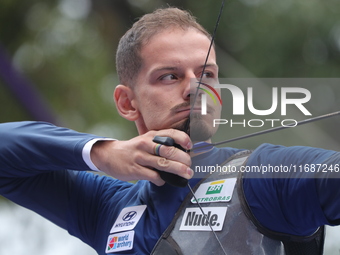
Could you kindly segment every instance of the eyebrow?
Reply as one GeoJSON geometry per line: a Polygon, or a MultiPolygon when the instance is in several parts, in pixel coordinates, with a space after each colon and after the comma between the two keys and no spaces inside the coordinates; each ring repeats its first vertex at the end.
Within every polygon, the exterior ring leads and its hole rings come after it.
{"type": "Polygon", "coordinates": [[[152,71],[153,72],[165,71],[169,71],[178,70],[178,68],[176,67],[169,66],[165,66],[163,67],[157,68],[152,71]]]}
{"type": "Polygon", "coordinates": [[[200,66],[202,69],[208,67],[212,67],[216,68],[219,66],[215,63],[209,63],[211,64],[207,63],[206,65],[202,65],[200,66]]]}
{"type": "MultiPolygon", "coordinates": [[[[163,67],[157,68],[152,71],[152,72],[165,71],[171,71],[178,70],[179,68],[175,66],[165,66],[163,67]]],[[[217,64],[213,63],[209,64],[208,62],[208,64],[199,66],[199,68],[203,69],[205,66],[205,68],[210,67],[217,68],[218,66],[217,64]]]]}

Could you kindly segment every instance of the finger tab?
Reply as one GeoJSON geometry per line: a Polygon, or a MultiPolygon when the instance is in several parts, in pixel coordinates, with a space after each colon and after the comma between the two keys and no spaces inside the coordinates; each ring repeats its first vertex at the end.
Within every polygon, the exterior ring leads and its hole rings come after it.
{"type": "Polygon", "coordinates": [[[170,137],[166,137],[156,136],[153,138],[153,142],[158,143],[163,145],[172,146],[174,145],[174,139],[170,137]]]}

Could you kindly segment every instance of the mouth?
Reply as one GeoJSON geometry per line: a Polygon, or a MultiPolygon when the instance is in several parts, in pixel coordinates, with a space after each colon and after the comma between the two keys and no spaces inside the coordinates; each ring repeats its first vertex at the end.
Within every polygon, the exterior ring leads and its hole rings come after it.
{"type": "Polygon", "coordinates": [[[177,113],[188,113],[186,114],[195,113],[201,113],[202,110],[201,107],[196,107],[190,108],[192,107],[185,107],[187,108],[182,108],[177,110],[177,113]]]}

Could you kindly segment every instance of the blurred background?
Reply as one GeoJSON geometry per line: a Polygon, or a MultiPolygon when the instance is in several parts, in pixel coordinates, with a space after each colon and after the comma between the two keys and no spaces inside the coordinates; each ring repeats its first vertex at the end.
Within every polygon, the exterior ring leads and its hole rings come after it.
{"type": "MultiPolygon", "coordinates": [[[[137,18],[160,7],[175,6],[191,11],[208,31],[213,31],[220,6],[220,0],[175,0],[171,1],[153,0],[52,0],[48,1],[34,0],[2,0],[0,4],[0,99],[1,105],[0,122],[31,120],[47,121],[79,131],[123,139],[128,139],[137,134],[133,123],[127,122],[117,114],[112,98],[113,90],[118,81],[115,69],[115,52],[119,39],[137,18]]],[[[312,112],[314,116],[337,110],[339,88],[337,81],[340,70],[340,10],[338,0],[234,0],[226,2],[216,39],[221,77],[250,78],[322,78],[333,81],[331,85],[318,84],[310,85],[313,98],[312,112]]],[[[5,199],[0,199],[0,255],[39,254],[43,255],[80,253],[86,255],[96,254],[90,249],[64,232],[24,209],[16,207],[5,199]]],[[[340,150],[338,128],[340,124],[339,117],[287,131],[235,143],[229,145],[246,148],[254,148],[262,142],[269,142],[287,145],[307,145],[340,150]]],[[[340,248],[336,239],[328,239],[326,254],[340,254],[340,248]]],[[[239,129],[228,133],[227,139],[255,130],[239,129]]],[[[261,80],[260,84],[266,89],[274,85],[261,80]]],[[[225,131],[215,139],[225,138],[225,131]]]]}

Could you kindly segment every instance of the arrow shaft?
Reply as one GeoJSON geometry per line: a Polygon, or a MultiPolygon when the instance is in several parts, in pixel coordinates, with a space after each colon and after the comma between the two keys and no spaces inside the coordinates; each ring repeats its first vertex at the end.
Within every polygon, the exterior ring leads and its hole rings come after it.
{"type": "Polygon", "coordinates": [[[318,121],[332,117],[339,115],[340,115],[340,111],[336,111],[336,112],[326,114],[312,118],[307,119],[283,126],[276,127],[264,130],[249,134],[234,138],[210,144],[199,146],[191,150],[193,151],[209,147],[216,146],[224,144],[249,138],[269,133],[274,132],[288,128],[299,126],[313,122],[318,121]]]}

